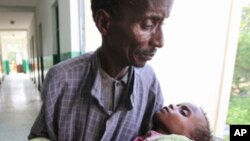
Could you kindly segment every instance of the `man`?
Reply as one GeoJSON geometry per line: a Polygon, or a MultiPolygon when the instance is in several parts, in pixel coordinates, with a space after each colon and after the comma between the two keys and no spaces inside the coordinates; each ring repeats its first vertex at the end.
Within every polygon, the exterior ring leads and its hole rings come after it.
{"type": "Polygon", "coordinates": [[[102,36],[102,44],[100,48],[93,53],[89,53],[66,61],[54,66],[48,73],[45,80],[42,92],[43,105],[40,113],[31,130],[29,138],[43,137],[51,140],[68,141],[96,141],[100,140],[107,141],[126,141],[131,140],[135,137],[144,133],[149,130],[153,114],[163,106],[163,99],[158,81],[151,67],[144,64],[155,55],[157,48],[163,47],[163,37],[161,27],[164,19],[168,17],[172,4],[172,0],[92,0],[91,6],[95,23],[102,36]]]}

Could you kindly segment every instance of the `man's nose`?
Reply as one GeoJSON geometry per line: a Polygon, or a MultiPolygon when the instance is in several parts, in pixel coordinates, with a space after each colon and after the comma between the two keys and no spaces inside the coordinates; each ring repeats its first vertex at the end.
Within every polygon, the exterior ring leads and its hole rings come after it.
{"type": "Polygon", "coordinates": [[[159,48],[162,48],[164,44],[164,42],[162,30],[160,26],[157,30],[156,28],[154,32],[152,32],[151,37],[151,41],[150,42],[151,46],[159,48]]]}

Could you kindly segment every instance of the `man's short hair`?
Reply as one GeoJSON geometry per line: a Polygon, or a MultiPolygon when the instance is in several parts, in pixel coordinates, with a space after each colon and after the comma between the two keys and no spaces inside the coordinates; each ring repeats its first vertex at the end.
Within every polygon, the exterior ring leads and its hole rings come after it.
{"type": "Polygon", "coordinates": [[[114,8],[119,2],[124,1],[122,0],[91,0],[91,4],[92,16],[95,17],[97,11],[101,9],[105,10],[107,12],[112,15],[114,8]]]}
{"type": "MultiPolygon", "coordinates": [[[[146,0],[91,0],[91,7],[93,19],[95,17],[98,10],[102,9],[109,13],[112,16],[116,17],[120,14],[121,14],[119,10],[121,10],[123,6],[126,6],[127,4],[131,6],[132,5],[141,5],[145,4],[146,0]]],[[[173,3],[174,0],[168,0],[169,4],[168,10],[169,10],[170,13],[173,3]]]]}

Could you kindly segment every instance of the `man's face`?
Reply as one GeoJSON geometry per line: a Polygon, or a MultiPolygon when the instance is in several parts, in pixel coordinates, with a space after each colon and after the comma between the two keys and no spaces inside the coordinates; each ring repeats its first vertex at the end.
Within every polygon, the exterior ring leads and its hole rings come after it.
{"type": "Polygon", "coordinates": [[[174,105],[170,105],[167,107],[165,107],[156,113],[155,116],[156,125],[159,130],[159,127],[161,131],[165,131],[166,134],[179,134],[184,135],[190,138],[193,131],[197,125],[201,125],[205,127],[208,126],[204,115],[201,109],[198,107],[190,103],[180,103],[182,104],[174,105]]]}
{"type": "Polygon", "coordinates": [[[152,59],[155,54],[157,49],[163,46],[163,36],[161,27],[164,19],[169,15],[170,0],[128,0],[119,11],[120,11],[119,16],[117,13],[117,18],[112,19],[109,30],[106,37],[107,41],[107,45],[109,49],[110,55],[112,55],[115,59],[120,61],[124,65],[132,65],[138,67],[143,67],[147,61],[152,59]]]}

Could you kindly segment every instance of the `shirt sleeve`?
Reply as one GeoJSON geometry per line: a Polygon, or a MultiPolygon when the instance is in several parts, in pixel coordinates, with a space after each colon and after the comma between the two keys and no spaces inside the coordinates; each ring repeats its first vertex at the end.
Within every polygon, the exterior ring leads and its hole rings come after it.
{"type": "Polygon", "coordinates": [[[141,131],[140,135],[142,135],[146,133],[148,131],[152,129],[153,125],[153,117],[154,113],[163,107],[164,100],[163,99],[161,88],[159,82],[154,73],[153,72],[153,77],[152,82],[149,88],[149,92],[148,101],[145,113],[143,119],[141,128],[140,132],[141,131]]]}
{"type": "Polygon", "coordinates": [[[56,134],[55,127],[56,129],[56,123],[54,122],[55,112],[56,103],[58,98],[57,98],[62,92],[63,87],[62,85],[62,81],[58,75],[59,73],[57,72],[53,69],[51,69],[46,76],[46,78],[43,84],[44,84],[42,90],[41,95],[43,104],[42,105],[40,112],[31,129],[28,139],[32,139],[38,137],[48,138],[49,139],[53,141],[57,139],[56,134]]]}

